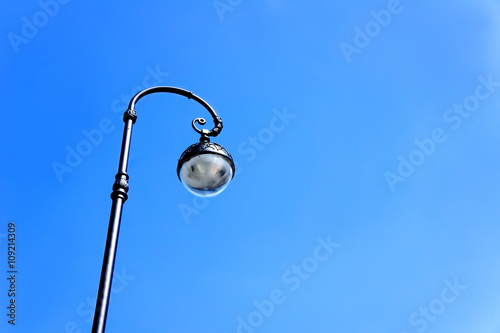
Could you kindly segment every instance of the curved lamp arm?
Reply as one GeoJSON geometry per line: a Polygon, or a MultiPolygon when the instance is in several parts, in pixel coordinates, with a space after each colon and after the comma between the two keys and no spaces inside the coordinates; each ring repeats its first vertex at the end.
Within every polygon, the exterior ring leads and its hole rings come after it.
{"type": "Polygon", "coordinates": [[[190,99],[194,100],[206,108],[211,115],[213,119],[214,123],[214,128],[209,131],[205,129],[201,130],[197,128],[195,124],[198,123],[203,126],[207,121],[203,118],[197,118],[192,121],[193,129],[204,137],[209,136],[216,137],[221,131],[223,127],[222,121],[220,117],[218,117],[216,113],[209,104],[199,97],[191,92],[186,90],[174,87],[164,86],[158,86],[145,89],[137,93],[131,100],[129,104],[128,109],[126,113],[130,113],[134,114],[136,119],[135,110],[135,104],[142,98],[150,94],[159,92],[172,93],[184,96],[190,99]]]}

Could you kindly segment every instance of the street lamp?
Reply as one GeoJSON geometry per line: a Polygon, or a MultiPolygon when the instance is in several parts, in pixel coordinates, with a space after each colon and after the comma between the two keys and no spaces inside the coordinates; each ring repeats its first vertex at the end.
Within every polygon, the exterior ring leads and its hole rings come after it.
{"type": "Polygon", "coordinates": [[[135,104],[143,97],[153,93],[162,92],[178,94],[194,100],[205,107],[211,115],[215,125],[212,130],[203,129],[201,130],[196,127],[196,123],[203,125],[207,122],[202,118],[197,118],[192,121],[192,128],[201,135],[199,142],[188,147],[180,157],[177,168],[178,177],[186,188],[195,195],[207,197],[216,195],[223,191],[234,176],[235,170],[233,159],[227,150],[220,145],[210,141],[209,137],[215,137],[222,131],[222,121],[208,103],[191,92],[179,88],[161,86],[145,89],[137,93],[131,100],[123,118],[125,123],[118,171],[111,196],[112,200],[112,206],[101,275],[99,288],[95,311],[92,333],[103,333],[105,328],[107,313],[109,302],[121,218],[123,205],[128,197],[128,178],[127,169],[132,131],[132,127],[137,118],[135,104]]]}

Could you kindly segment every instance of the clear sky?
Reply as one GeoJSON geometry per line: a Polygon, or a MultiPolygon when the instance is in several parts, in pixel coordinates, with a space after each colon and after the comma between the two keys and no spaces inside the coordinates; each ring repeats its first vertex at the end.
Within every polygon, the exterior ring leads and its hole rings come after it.
{"type": "Polygon", "coordinates": [[[149,96],[138,102],[129,162],[130,192],[124,207],[107,332],[324,333],[500,332],[500,245],[499,239],[500,191],[500,2],[491,0],[415,0],[305,1],[289,0],[124,1],[31,0],[5,3],[1,22],[1,86],[3,101],[0,232],[0,304],[1,332],[64,333],[90,332],[111,205],[110,194],[117,168],[123,127],[122,115],[131,96],[145,87],[164,85],[188,89],[207,101],[224,120],[224,131],[214,140],[228,149],[237,163],[237,174],[221,196],[199,200],[183,188],[176,175],[177,159],[198,137],[189,124],[195,117],[211,118],[200,105],[181,96],[163,93],[149,96]],[[9,221],[16,226],[15,298],[9,296],[7,237],[9,221]],[[15,326],[7,322],[10,300],[15,299],[15,326]]]}

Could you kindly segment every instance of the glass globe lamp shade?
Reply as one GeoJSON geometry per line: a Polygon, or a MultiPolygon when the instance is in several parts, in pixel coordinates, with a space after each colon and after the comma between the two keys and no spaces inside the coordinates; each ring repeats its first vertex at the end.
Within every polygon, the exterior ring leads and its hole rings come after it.
{"type": "Polygon", "coordinates": [[[221,146],[212,142],[200,142],[189,147],[181,156],[179,160],[177,172],[179,178],[185,187],[192,193],[198,196],[205,197],[209,197],[214,196],[222,192],[228,185],[231,180],[234,176],[234,162],[229,152],[221,146]]]}

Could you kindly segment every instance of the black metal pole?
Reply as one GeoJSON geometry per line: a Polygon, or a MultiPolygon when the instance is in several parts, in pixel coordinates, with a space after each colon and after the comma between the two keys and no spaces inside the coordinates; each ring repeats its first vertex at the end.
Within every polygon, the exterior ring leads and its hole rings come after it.
{"type": "Polygon", "coordinates": [[[121,150],[119,167],[111,196],[113,200],[108,230],[99,288],[96,304],[92,333],[104,333],[110,297],[119,233],[123,204],[128,199],[128,178],[127,169],[131,138],[132,131],[132,127],[136,119],[135,111],[129,109],[124,116],[125,124],[121,150]]]}
{"type": "Polygon", "coordinates": [[[205,107],[213,117],[215,127],[211,131],[205,130],[199,130],[194,124],[197,122],[203,125],[206,121],[202,118],[196,118],[193,122],[193,127],[198,133],[208,136],[217,136],[222,129],[222,121],[211,107],[204,100],[190,92],[179,88],[162,86],[145,89],[136,94],[130,101],[128,109],[125,113],[123,119],[125,123],[118,172],[115,177],[115,181],[111,197],[113,201],[111,211],[105,250],[95,311],[92,333],[104,333],[110,297],[114,267],[123,205],[128,198],[128,177],[127,170],[132,131],[132,127],[137,118],[135,107],[136,102],[143,97],[152,93],[161,92],[167,92],[181,95],[196,101],[205,107]]]}

